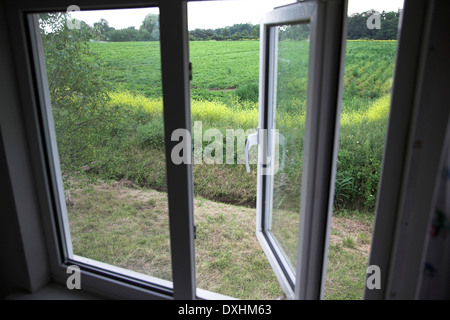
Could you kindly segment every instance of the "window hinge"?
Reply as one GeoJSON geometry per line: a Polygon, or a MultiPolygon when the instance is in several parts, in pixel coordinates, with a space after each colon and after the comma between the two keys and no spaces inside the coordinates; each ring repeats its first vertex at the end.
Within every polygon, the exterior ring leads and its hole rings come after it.
{"type": "Polygon", "coordinates": [[[192,81],[192,64],[193,63],[189,62],[189,80],[192,81]]]}

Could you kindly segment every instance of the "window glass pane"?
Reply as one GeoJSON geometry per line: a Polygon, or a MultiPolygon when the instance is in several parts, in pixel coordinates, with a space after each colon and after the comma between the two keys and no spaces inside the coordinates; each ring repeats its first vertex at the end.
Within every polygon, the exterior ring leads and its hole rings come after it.
{"type": "Polygon", "coordinates": [[[39,24],[45,60],[50,98],[66,203],[73,254],[79,256],[170,281],[172,275],[170,251],[164,146],[164,133],[161,88],[159,29],[159,12],[157,8],[93,11],[83,11],[72,13],[39,13],[39,24]]]}
{"type": "Polygon", "coordinates": [[[196,265],[196,280],[198,288],[241,299],[259,300],[276,299],[283,295],[283,291],[258,241],[255,229],[257,182],[257,146],[250,148],[250,172],[246,172],[245,157],[246,138],[257,131],[258,119],[260,36],[260,20],[275,7],[294,1],[292,0],[249,0],[244,1],[188,1],[189,53],[192,66],[191,97],[194,202],[194,209],[197,237],[195,241],[196,265]]]}
{"type": "Polygon", "coordinates": [[[300,199],[303,161],[303,147],[305,127],[309,56],[309,24],[298,24],[273,27],[275,47],[273,65],[274,71],[273,95],[271,101],[272,109],[269,113],[269,126],[277,130],[277,134],[272,135],[273,139],[278,140],[273,151],[269,150],[275,156],[274,173],[272,177],[272,187],[267,189],[267,198],[271,200],[272,214],[266,216],[267,229],[274,237],[282,253],[288,261],[294,273],[296,264],[300,206],[300,199]]]}

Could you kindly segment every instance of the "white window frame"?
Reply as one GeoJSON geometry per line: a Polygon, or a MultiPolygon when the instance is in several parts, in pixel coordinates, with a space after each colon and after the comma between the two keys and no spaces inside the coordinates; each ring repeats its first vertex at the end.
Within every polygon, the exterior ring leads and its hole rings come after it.
{"type": "MultiPolygon", "coordinates": [[[[67,278],[67,266],[75,264],[80,267],[83,281],[83,289],[106,297],[117,298],[183,299],[210,298],[230,298],[196,288],[195,277],[195,255],[194,238],[192,165],[175,165],[170,160],[170,150],[175,142],[171,142],[170,135],[175,129],[184,128],[190,131],[190,102],[187,15],[187,1],[163,1],[151,3],[139,0],[130,5],[122,0],[97,0],[93,2],[79,1],[80,10],[92,10],[158,6],[160,10],[162,78],[163,86],[166,152],[166,164],[168,188],[170,234],[173,280],[172,287],[169,282],[72,255],[64,197],[58,164],[55,134],[53,130],[49,93],[46,89],[46,79],[45,64],[35,20],[27,18],[30,13],[56,11],[64,12],[70,4],[63,2],[58,5],[49,0],[43,0],[37,4],[30,0],[26,0],[19,2],[6,2],[6,9],[16,63],[15,67],[21,96],[28,143],[31,147],[30,156],[45,238],[51,279],[64,285],[67,278]]],[[[328,2],[317,1],[319,10],[318,21],[336,21],[336,12],[332,8],[336,3],[340,6],[347,1],[333,0],[328,2]]],[[[296,290],[301,287],[307,292],[307,284],[296,284],[296,290]]],[[[333,102],[338,95],[335,86],[331,89],[334,93],[333,102]]],[[[328,30],[319,26],[318,32],[325,34],[328,30]]],[[[321,63],[331,63],[333,57],[329,57],[321,63]]],[[[296,292],[294,297],[299,298],[307,297],[296,292]]],[[[327,217],[323,217],[322,227],[326,225],[327,217]]],[[[317,248],[325,246],[322,238],[321,245],[314,244],[317,248]]],[[[322,47],[324,43],[317,43],[317,51],[322,47]]],[[[335,117],[335,112],[328,120],[335,117]]],[[[340,41],[335,46],[340,47],[340,41]]]]}
{"type": "MultiPolygon", "coordinates": [[[[151,277],[74,255],[72,251],[59,164],[45,69],[45,63],[37,21],[31,13],[57,11],[65,12],[70,3],[62,2],[58,5],[51,1],[41,1],[37,4],[28,0],[20,2],[7,2],[6,8],[16,62],[16,71],[24,109],[28,143],[34,147],[30,154],[39,201],[39,209],[45,234],[51,279],[64,285],[68,276],[66,272],[69,265],[76,265],[80,267],[84,290],[112,298],[159,299],[196,299],[195,267],[192,188],[192,165],[174,165],[170,159],[171,142],[170,133],[176,128],[190,129],[190,101],[187,14],[187,1],[169,2],[157,2],[135,1],[132,5],[120,0],[79,1],[77,5],[83,10],[130,8],[158,6],[160,11],[162,80],[163,84],[165,131],[166,141],[166,165],[168,185],[169,216],[173,282],[151,277]]],[[[216,298],[221,296],[204,290],[199,290],[200,298],[216,298]]]]}
{"type": "Polygon", "coordinates": [[[265,142],[259,145],[258,156],[257,223],[256,230],[258,239],[288,299],[322,299],[325,279],[329,231],[333,202],[339,128],[345,49],[347,1],[316,1],[312,0],[281,7],[267,14],[261,24],[260,63],[259,128],[270,130],[267,125],[271,122],[273,110],[274,91],[276,80],[273,74],[276,69],[276,36],[272,33],[273,26],[297,23],[310,23],[310,43],[306,118],[300,216],[296,273],[294,274],[266,224],[271,218],[271,191],[273,187],[272,177],[265,166],[265,142]]]}
{"type": "MultiPolygon", "coordinates": [[[[425,247],[416,250],[413,246],[403,253],[401,248],[412,238],[403,235],[420,235],[421,239],[426,239],[429,209],[434,200],[430,193],[434,186],[432,179],[427,179],[417,192],[425,191],[426,196],[415,213],[421,219],[411,219],[404,210],[408,196],[408,181],[414,178],[413,168],[422,164],[439,163],[439,149],[432,149],[432,157],[419,159],[417,151],[413,151],[416,136],[424,135],[425,141],[441,141],[450,128],[441,120],[449,116],[444,104],[449,91],[432,85],[441,79],[444,84],[449,73],[442,73],[437,80],[425,67],[430,66],[439,71],[440,66],[433,64],[433,50],[448,54],[448,48],[442,48],[447,33],[441,31],[444,26],[448,31],[448,22],[440,12],[447,12],[448,6],[444,1],[417,2],[406,0],[399,44],[398,63],[396,67],[389,124],[371,253],[370,264],[380,265],[382,273],[382,287],[380,291],[366,290],[365,299],[378,299],[401,298],[416,298],[420,287],[420,275],[425,247]],[[433,132],[433,128],[420,128],[420,116],[424,115],[439,122],[439,130],[433,132]],[[426,107],[435,102],[439,112],[435,114],[426,107]],[[395,282],[396,275],[401,275],[404,269],[408,274],[395,282]],[[408,150],[412,152],[401,157],[398,150],[408,150]],[[414,279],[413,289],[408,279],[414,279]],[[436,15],[440,21],[433,20],[436,15]],[[406,221],[413,224],[401,224],[406,221]]],[[[61,227],[54,218],[58,212],[61,192],[55,192],[55,170],[49,163],[48,150],[51,133],[42,124],[46,118],[44,105],[41,80],[35,76],[35,67],[41,64],[32,53],[33,34],[28,31],[26,14],[35,12],[64,11],[72,2],[44,0],[38,2],[27,0],[6,0],[1,3],[1,25],[8,28],[0,32],[2,44],[8,44],[0,53],[8,61],[4,65],[5,87],[1,86],[3,103],[0,109],[0,127],[9,174],[23,251],[26,287],[31,293],[39,291],[51,281],[64,285],[67,278],[66,269],[69,262],[65,254],[66,248],[60,246],[61,227]]],[[[181,204],[174,203],[177,187],[169,185],[169,201],[171,230],[180,228],[181,233],[171,237],[171,247],[182,246],[173,253],[178,261],[189,261],[187,265],[174,266],[173,289],[156,290],[147,280],[104,269],[102,265],[92,266],[90,261],[85,261],[89,266],[82,266],[83,291],[94,293],[107,298],[150,299],[196,298],[192,218],[192,193],[187,192],[181,204]]],[[[161,49],[163,53],[163,70],[170,70],[170,63],[176,60],[178,65],[177,78],[163,83],[165,91],[183,90],[183,94],[163,106],[172,115],[182,112],[174,124],[188,127],[189,103],[189,72],[187,47],[186,1],[159,1],[161,19],[161,49]],[[180,50],[169,50],[172,46],[171,40],[178,38],[180,50]]],[[[326,263],[323,259],[326,255],[328,239],[323,239],[323,226],[329,231],[330,221],[325,213],[308,223],[310,237],[318,230],[321,236],[309,240],[312,247],[323,253],[310,257],[311,251],[303,250],[305,265],[301,269],[300,286],[296,286],[294,292],[295,298],[318,298],[326,263]],[[315,266],[323,269],[313,271],[315,266]]],[[[153,3],[137,0],[131,5],[123,0],[78,0],[81,10],[141,7],[147,7],[153,3]]],[[[192,186],[191,167],[182,167],[182,185],[178,190],[189,190],[192,186]]],[[[219,295],[197,289],[197,298],[224,298],[219,295]]],[[[325,32],[328,40],[337,39],[327,23],[319,32],[325,32]]],[[[325,9],[326,22],[332,20],[337,13],[325,9]]],[[[343,54],[332,59],[326,51],[324,62],[344,58],[343,54]]],[[[175,172],[168,168],[169,182],[173,181],[175,172]]],[[[328,93],[327,97],[335,98],[336,93],[328,93]]],[[[163,76],[175,76],[168,71],[163,76]]],[[[427,173],[435,174],[432,168],[427,173]]],[[[345,28],[345,20],[340,27],[345,28]]]]}

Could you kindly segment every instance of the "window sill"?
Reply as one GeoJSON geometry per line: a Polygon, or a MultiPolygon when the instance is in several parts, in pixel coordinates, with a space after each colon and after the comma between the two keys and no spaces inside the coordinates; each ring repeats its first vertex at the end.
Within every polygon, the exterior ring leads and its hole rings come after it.
{"type": "Polygon", "coordinates": [[[16,292],[9,295],[4,299],[9,300],[99,300],[103,298],[78,290],[69,290],[64,286],[54,283],[52,283],[34,293],[16,292]]]}

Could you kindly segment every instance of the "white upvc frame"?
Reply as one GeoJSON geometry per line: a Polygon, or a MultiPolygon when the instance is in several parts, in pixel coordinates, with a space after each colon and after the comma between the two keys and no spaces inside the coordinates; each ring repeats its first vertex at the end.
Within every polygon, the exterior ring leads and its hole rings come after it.
{"type": "MultiPolygon", "coordinates": [[[[427,150],[419,152],[427,155],[421,159],[416,149],[410,159],[403,150],[413,147],[417,135],[422,135],[433,144],[445,135],[445,124],[441,121],[448,116],[448,109],[442,108],[442,104],[448,101],[448,90],[442,86],[448,83],[448,63],[443,67],[435,64],[446,60],[435,56],[434,52],[445,53],[448,58],[448,40],[449,20],[443,21],[445,17],[441,12],[448,12],[448,1],[434,1],[423,2],[406,0],[394,84],[391,110],[376,217],[376,221],[369,264],[378,264],[382,271],[382,290],[366,290],[364,299],[416,298],[420,289],[420,277],[416,277],[421,270],[423,264],[418,264],[424,253],[423,243],[418,251],[413,245],[404,253],[401,248],[412,236],[405,240],[404,234],[426,238],[428,207],[434,200],[429,191],[434,187],[432,179],[419,178],[426,182],[417,192],[425,191],[427,198],[419,203],[424,210],[415,210],[421,219],[406,219],[414,225],[405,226],[400,203],[407,198],[407,181],[411,179],[414,167],[422,168],[421,164],[439,164],[439,148],[432,149],[432,158],[428,159],[427,150]],[[422,114],[439,122],[438,130],[420,128],[420,118],[422,114]],[[425,108],[436,103],[438,114],[425,108]],[[404,165],[411,161],[411,165],[403,172],[404,165]],[[408,128],[412,122],[419,130],[408,128]],[[437,79],[432,72],[440,72],[437,79]],[[403,277],[396,280],[397,274],[403,277]],[[433,87],[440,82],[440,86],[433,87]]],[[[2,78],[2,105],[0,109],[0,128],[4,146],[5,159],[11,178],[11,191],[13,195],[14,209],[20,230],[19,238],[23,253],[25,273],[20,273],[26,290],[35,294],[52,280],[64,284],[67,276],[64,268],[69,261],[63,259],[59,246],[60,240],[54,220],[56,200],[50,184],[45,150],[48,137],[44,139],[40,128],[42,115],[38,111],[38,85],[35,81],[30,44],[27,40],[28,35],[26,13],[56,10],[63,11],[73,2],[42,0],[38,2],[28,0],[5,0],[0,3],[0,30],[2,78]]],[[[173,294],[153,291],[145,282],[85,269],[83,273],[83,290],[99,294],[103,297],[134,299],[152,298],[173,299],[173,294]]],[[[100,9],[148,6],[147,2],[136,0],[131,4],[118,0],[78,0],[77,4],[83,9],[100,9]]],[[[171,24],[179,35],[185,30],[184,21],[173,20],[171,24]]],[[[183,12],[184,1],[170,1],[172,8],[179,13],[183,12]]],[[[222,298],[199,289],[196,295],[208,298],[222,298]]],[[[299,297],[308,297],[302,288],[295,287],[295,293],[299,297]]],[[[337,37],[329,30],[329,39],[337,41],[337,37]]],[[[188,286],[181,294],[190,294],[192,286],[188,286]]],[[[186,62],[185,53],[181,53],[182,61],[186,62]]],[[[427,173],[435,174],[431,166],[427,173]]],[[[321,248],[320,243],[316,243],[314,248],[321,248]]],[[[334,14],[327,10],[326,17],[334,14]]],[[[185,104],[180,107],[184,110],[188,108],[185,104]]],[[[317,266],[317,260],[310,263],[317,266]]],[[[312,224],[317,230],[317,222],[312,224]]],[[[331,174],[334,179],[334,167],[331,174]]],[[[191,257],[194,251],[188,251],[191,257]]],[[[322,263],[323,273],[326,267],[322,263]]],[[[329,57],[323,61],[333,60],[329,57]]],[[[329,219],[326,224],[329,229],[329,219]]]]}
{"type": "Polygon", "coordinates": [[[334,184],[336,165],[340,107],[342,89],[345,48],[347,1],[333,0],[329,1],[307,1],[277,8],[266,16],[261,24],[260,63],[259,129],[268,129],[268,123],[273,121],[272,110],[275,83],[274,74],[276,59],[275,39],[272,26],[297,23],[310,23],[310,44],[304,155],[297,261],[295,276],[286,259],[270,233],[271,206],[272,178],[262,164],[266,162],[266,147],[262,142],[259,146],[258,155],[257,219],[256,230],[258,239],[288,299],[317,299],[322,298],[326,268],[330,222],[334,195],[334,184]]]}
{"type": "MultiPolygon", "coordinates": [[[[73,255],[72,251],[55,137],[45,70],[45,64],[39,32],[33,13],[55,11],[65,12],[67,7],[72,4],[68,1],[41,1],[37,3],[33,1],[6,1],[5,5],[15,62],[14,66],[22,102],[27,143],[30,147],[30,155],[36,190],[39,200],[38,206],[44,232],[46,248],[41,250],[48,255],[49,271],[43,270],[52,280],[65,286],[67,266],[76,264],[80,267],[83,285],[81,290],[111,298],[144,299],[180,299],[217,298],[222,296],[203,290],[196,291],[192,193],[192,165],[174,165],[170,159],[170,136],[175,127],[190,130],[190,101],[187,14],[187,1],[157,2],[135,1],[131,4],[118,0],[77,1],[77,5],[83,10],[131,8],[158,6],[160,10],[162,80],[163,84],[165,131],[166,139],[166,166],[168,182],[169,214],[173,283],[159,279],[73,255]]],[[[41,281],[31,288],[36,291],[46,282],[45,278],[40,277],[41,281]]],[[[30,255],[32,260],[42,260],[30,255]]],[[[44,270],[46,264],[39,264],[44,270]]]]}
{"type": "MultiPolygon", "coordinates": [[[[77,264],[80,268],[83,281],[83,290],[109,298],[154,299],[166,299],[227,298],[204,290],[196,289],[193,218],[192,165],[174,165],[170,160],[171,141],[170,135],[173,130],[181,128],[190,129],[189,63],[186,1],[165,1],[149,3],[139,0],[129,4],[119,0],[80,0],[77,4],[83,10],[130,8],[158,6],[160,10],[162,74],[163,86],[166,152],[166,167],[168,179],[169,212],[173,279],[172,288],[168,282],[72,255],[67,219],[64,213],[64,197],[58,164],[55,136],[53,130],[49,95],[46,89],[45,66],[35,20],[26,17],[34,12],[65,11],[71,2],[45,0],[38,3],[28,0],[6,2],[7,17],[15,59],[14,67],[17,74],[28,144],[30,148],[30,156],[45,238],[51,277],[54,281],[65,285],[67,265],[77,264]]],[[[312,141],[304,150],[310,150],[309,164],[305,164],[303,185],[307,185],[307,189],[322,196],[307,199],[308,205],[302,200],[303,211],[313,207],[315,214],[307,219],[300,232],[298,261],[296,273],[303,275],[295,278],[295,284],[287,286],[289,298],[303,299],[320,297],[324,272],[326,266],[327,234],[334,181],[334,162],[337,131],[341,72],[346,4],[345,0],[307,2],[294,5],[309,8],[309,19],[312,28],[310,65],[314,73],[309,80],[308,96],[313,103],[307,107],[312,119],[307,122],[307,139],[312,141]],[[328,129],[318,133],[319,125],[328,129]],[[318,201],[324,201],[325,205],[316,206],[318,201]],[[325,164],[315,160],[325,158],[325,164]]],[[[280,23],[290,23],[307,20],[298,17],[299,12],[286,7],[268,15],[266,26],[280,21],[277,15],[281,10],[285,19],[280,23]]],[[[269,257],[277,275],[281,274],[274,263],[274,259],[269,257]]],[[[261,239],[261,230],[258,226],[258,238],[261,239]]],[[[257,225],[261,226],[262,219],[258,218],[257,225]]],[[[262,27],[263,38],[266,33],[262,27]]]]}

